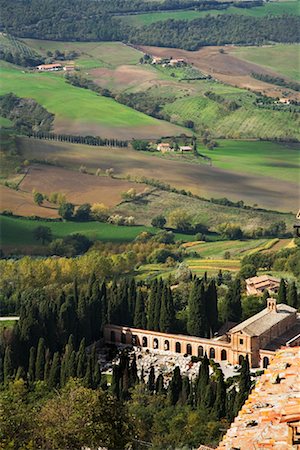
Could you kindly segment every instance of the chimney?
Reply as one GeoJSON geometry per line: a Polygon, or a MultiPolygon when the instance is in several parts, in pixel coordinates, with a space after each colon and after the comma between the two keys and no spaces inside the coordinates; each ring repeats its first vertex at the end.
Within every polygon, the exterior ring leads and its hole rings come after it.
{"type": "Polygon", "coordinates": [[[269,312],[277,312],[277,310],[276,299],[274,298],[268,298],[267,301],[267,308],[269,312]]]}

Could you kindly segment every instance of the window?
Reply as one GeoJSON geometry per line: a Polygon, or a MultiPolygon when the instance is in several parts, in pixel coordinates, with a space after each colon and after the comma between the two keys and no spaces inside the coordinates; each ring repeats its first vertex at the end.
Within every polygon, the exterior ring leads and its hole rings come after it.
{"type": "Polygon", "coordinates": [[[243,345],[244,341],[243,339],[239,339],[240,346],[241,345],[243,345]]]}
{"type": "Polygon", "coordinates": [[[121,335],[121,342],[122,344],[126,344],[126,334],[122,332],[121,335]]]}
{"type": "Polygon", "coordinates": [[[192,353],[192,348],[191,344],[187,344],[186,349],[186,353],[189,355],[193,354],[192,353]]]}
{"type": "Polygon", "coordinates": [[[147,347],[148,346],[148,342],[147,337],[143,336],[142,341],[142,345],[143,347],[147,347]]]}
{"type": "Polygon", "coordinates": [[[153,347],[154,349],[158,349],[158,339],[156,338],[154,338],[153,343],[153,347]]]}
{"type": "Polygon", "coordinates": [[[215,349],[214,348],[210,348],[209,353],[209,357],[210,359],[214,359],[215,357],[215,349]]]}
{"type": "Polygon", "coordinates": [[[181,353],[181,346],[180,342],[176,342],[175,347],[176,354],[177,353],[181,353]]]}
{"type": "Polygon", "coordinates": [[[223,361],[227,360],[227,354],[226,350],[223,349],[221,352],[221,360],[223,361]]]}
{"type": "Polygon", "coordinates": [[[198,357],[203,357],[204,353],[204,350],[202,346],[199,346],[198,349],[198,357]]]}
{"type": "Polygon", "coordinates": [[[165,351],[169,351],[170,345],[169,346],[169,342],[170,341],[166,340],[165,339],[164,346],[165,351]]]}

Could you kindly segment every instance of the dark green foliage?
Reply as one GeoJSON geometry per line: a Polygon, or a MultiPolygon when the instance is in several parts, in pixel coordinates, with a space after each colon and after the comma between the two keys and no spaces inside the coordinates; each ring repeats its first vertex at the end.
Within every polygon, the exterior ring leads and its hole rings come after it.
{"type": "Polygon", "coordinates": [[[87,221],[90,219],[91,211],[91,205],[87,203],[80,205],[77,209],[74,218],[78,221],[87,221]]]}
{"type": "Polygon", "coordinates": [[[129,383],[131,387],[138,383],[139,379],[138,380],[137,367],[136,360],[136,356],[134,353],[133,359],[130,366],[129,377],[129,383]]]}
{"type": "Polygon", "coordinates": [[[5,350],[4,358],[3,371],[3,375],[4,383],[8,383],[12,378],[13,374],[13,368],[11,356],[11,351],[10,347],[7,346],[5,350]]]}
{"type": "Polygon", "coordinates": [[[86,362],[87,358],[86,357],[86,353],[85,346],[86,348],[85,339],[84,337],[81,341],[77,355],[77,363],[76,376],[79,378],[83,378],[84,374],[85,376],[86,362]]]}
{"type": "Polygon", "coordinates": [[[145,305],[143,292],[139,289],[137,296],[135,308],[133,325],[136,328],[146,329],[146,320],[145,305]]]}
{"type": "Polygon", "coordinates": [[[180,369],[177,365],[173,371],[173,375],[168,388],[168,395],[170,403],[170,404],[174,406],[178,402],[182,389],[182,379],[180,371],[180,369]]]}
{"type": "Polygon", "coordinates": [[[278,302],[279,304],[282,303],[286,304],[287,302],[287,291],[286,284],[284,279],[281,279],[279,288],[278,293],[278,302]]]}
{"type": "Polygon", "coordinates": [[[161,300],[163,288],[163,283],[161,279],[158,283],[157,288],[155,299],[154,319],[153,328],[156,331],[160,331],[160,327],[161,307],[161,300]]]}
{"type": "Polygon", "coordinates": [[[227,321],[237,322],[241,321],[242,314],[241,297],[241,283],[239,278],[236,278],[230,285],[227,293],[225,299],[225,317],[227,321]]]}
{"type": "Polygon", "coordinates": [[[151,366],[148,379],[147,386],[148,390],[153,393],[155,389],[155,373],[154,368],[155,367],[151,366]]]}
{"type": "Polygon", "coordinates": [[[252,77],[265,82],[267,83],[276,84],[276,85],[295,90],[296,91],[300,91],[300,84],[294,81],[287,81],[286,79],[279,77],[272,76],[267,74],[256,73],[252,73],[251,75],[252,77]]]}
{"type": "Polygon", "coordinates": [[[217,370],[216,395],[216,399],[214,405],[214,414],[215,412],[217,418],[220,419],[226,416],[226,387],[222,370],[217,370]]]}
{"type": "Polygon", "coordinates": [[[43,380],[44,378],[45,358],[45,342],[44,338],[40,338],[38,344],[36,359],[35,370],[35,380],[43,380]]]}
{"type": "Polygon", "coordinates": [[[166,225],[166,218],[162,215],[158,215],[152,219],[151,224],[153,227],[162,228],[166,225]]]}
{"type": "Polygon", "coordinates": [[[202,406],[204,402],[206,389],[209,384],[209,361],[207,357],[206,352],[201,363],[199,370],[199,375],[196,384],[196,402],[198,406],[202,406]]]}
{"type": "Polygon", "coordinates": [[[250,392],[251,386],[251,380],[249,363],[248,354],[247,357],[242,359],[241,369],[239,379],[239,390],[235,400],[235,413],[237,413],[241,408],[247,399],[250,392]]]}
{"type": "Polygon", "coordinates": [[[161,394],[165,392],[164,385],[164,379],[162,374],[159,374],[156,381],[155,391],[157,394],[161,394]]]}
{"type": "Polygon", "coordinates": [[[51,229],[48,227],[42,226],[38,226],[40,227],[35,228],[33,232],[34,236],[34,238],[42,243],[43,245],[52,241],[53,238],[51,229]]]}
{"type": "Polygon", "coordinates": [[[70,220],[73,218],[74,210],[74,205],[70,203],[64,203],[60,205],[58,212],[61,217],[66,220],[70,220]]]}
{"type": "Polygon", "coordinates": [[[166,333],[170,332],[174,329],[175,317],[175,313],[172,294],[171,289],[165,284],[163,288],[161,301],[160,324],[160,331],[166,333]]]}
{"type": "Polygon", "coordinates": [[[203,283],[196,279],[192,283],[188,304],[188,319],[187,326],[188,334],[201,337],[206,337],[208,333],[207,330],[207,325],[205,305],[205,292],[203,283]]]}
{"type": "Polygon", "coordinates": [[[58,352],[55,352],[53,358],[52,362],[48,379],[48,386],[52,389],[58,386],[60,382],[60,357],[58,352]]]}
{"type": "Polygon", "coordinates": [[[54,115],[49,112],[35,101],[33,99],[21,98],[17,97],[12,93],[0,96],[0,115],[9,119],[12,120],[15,126],[20,132],[25,133],[44,131],[50,131],[54,120],[54,115]]]}
{"type": "Polygon", "coordinates": [[[31,347],[30,350],[29,358],[28,371],[28,380],[31,384],[32,383],[35,381],[35,370],[36,354],[35,347],[31,347]]]}
{"type": "Polygon", "coordinates": [[[150,330],[154,330],[155,318],[155,311],[157,296],[158,283],[156,279],[151,283],[150,290],[148,301],[147,322],[147,329],[150,330]]]}
{"type": "Polygon", "coordinates": [[[296,284],[295,282],[291,282],[288,287],[287,298],[287,304],[292,307],[297,309],[298,307],[298,298],[296,284]]]}
{"type": "Polygon", "coordinates": [[[217,291],[216,286],[214,280],[211,280],[209,284],[205,294],[206,314],[207,319],[210,333],[211,338],[216,331],[217,331],[218,327],[218,302],[217,291]]]}

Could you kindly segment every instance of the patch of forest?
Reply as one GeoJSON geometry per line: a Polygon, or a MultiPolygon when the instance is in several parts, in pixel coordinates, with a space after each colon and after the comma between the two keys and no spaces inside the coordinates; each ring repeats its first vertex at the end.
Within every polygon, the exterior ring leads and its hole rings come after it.
{"type": "Polygon", "coordinates": [[[13,6],[2,0],[0,4],[2,15],[0,29],[13,35],[21,37],[60,40],[99,41],[121,41],[149,45],[171,47],[178,47],[190,50],[194,50],[205,45],[222,45],[227,43],[238,44],[260,44],[270,42],[299,42],[299,24],[300,18],[286,15],[274,17],[270,16],[259,18],[238,15],[218,16],[214,17],[208,16],[190,21],[186,20],[168,20],[141,27],[132,27],[113,16],[114,12],[120,13],[134,11],[173,9],[180,9],[181,4],[188,8],[188,3],[179,1],[162,3],[158,2],[120,2],[116,0],[100,2],[89,2],[64,0],[59,5],[53,0],[42,2],[34,0],[24,3],[19,0],[13,6]]]}
{"type": "Polygon", "coordinates": [[[257,73],[254,72],[250,75],[254,78],[262,81],[291,89],[292,89],[296,91],[300,91],[300,84],[294,81],[290,81],[285,79],[281,77],[271,76],[272,75],[257,73]]]}

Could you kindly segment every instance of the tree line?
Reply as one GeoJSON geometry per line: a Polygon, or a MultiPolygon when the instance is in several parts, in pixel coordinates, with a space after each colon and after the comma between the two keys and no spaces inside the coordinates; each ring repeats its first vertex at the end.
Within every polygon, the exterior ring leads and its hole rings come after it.
{"type": "Polygon", "coordinates": [[[55,40],[106,41],[120,41],[137,44],[152,45],[168,47],[177,47],[193,50],[205,45],[223,45],[227,43],[238,44],[261,44],[269,42],[299,42],[299,17],[287,16],[267,16],[258,18],[240,15],[232,15],[208,16],[190,21],[186,20],[170,20],[158,22],[147,26],[135,27],[128,25],[119,18],[114,17],[114,13],[121,14],[127,12],[178,9],[197,6],[201,9],[216,8],[225,8],[214,2],[206,5],[195,2],[186,2],[178,0],[161,2],[117,1],[119,0],[86,3],[82,0],[63,0],[59,5],[53,0],[41,3],[37,0],[31,0],[25,4],[20,0],[14,2],[14,9],[9,6],[5,0],[1,0],[0,5],[2,16],[1,29],[6,31],[16,36],[55,40]]]}
{"type": "Polygon", "coordinates": [[[252,72],[251,75],[253,78],[269,83],[274,84],[297,91],[300,91],[300,84],[295,81],[290,81],[283,78],[266,74],[252,72]]]}
{"type": "Polygon", "coordinates": [[[123,148],[124,147],[128,147],[128,141],[123,140],[115,139],[102,138],[98,136],[85,136],[77,135],[59,134],[51,132],[37,131],[39,132],[31,131],[26,133],[27,136],[39,139],[56,141],[65,142],[95,146],[100,146],[119,147],[123,148]]]}

